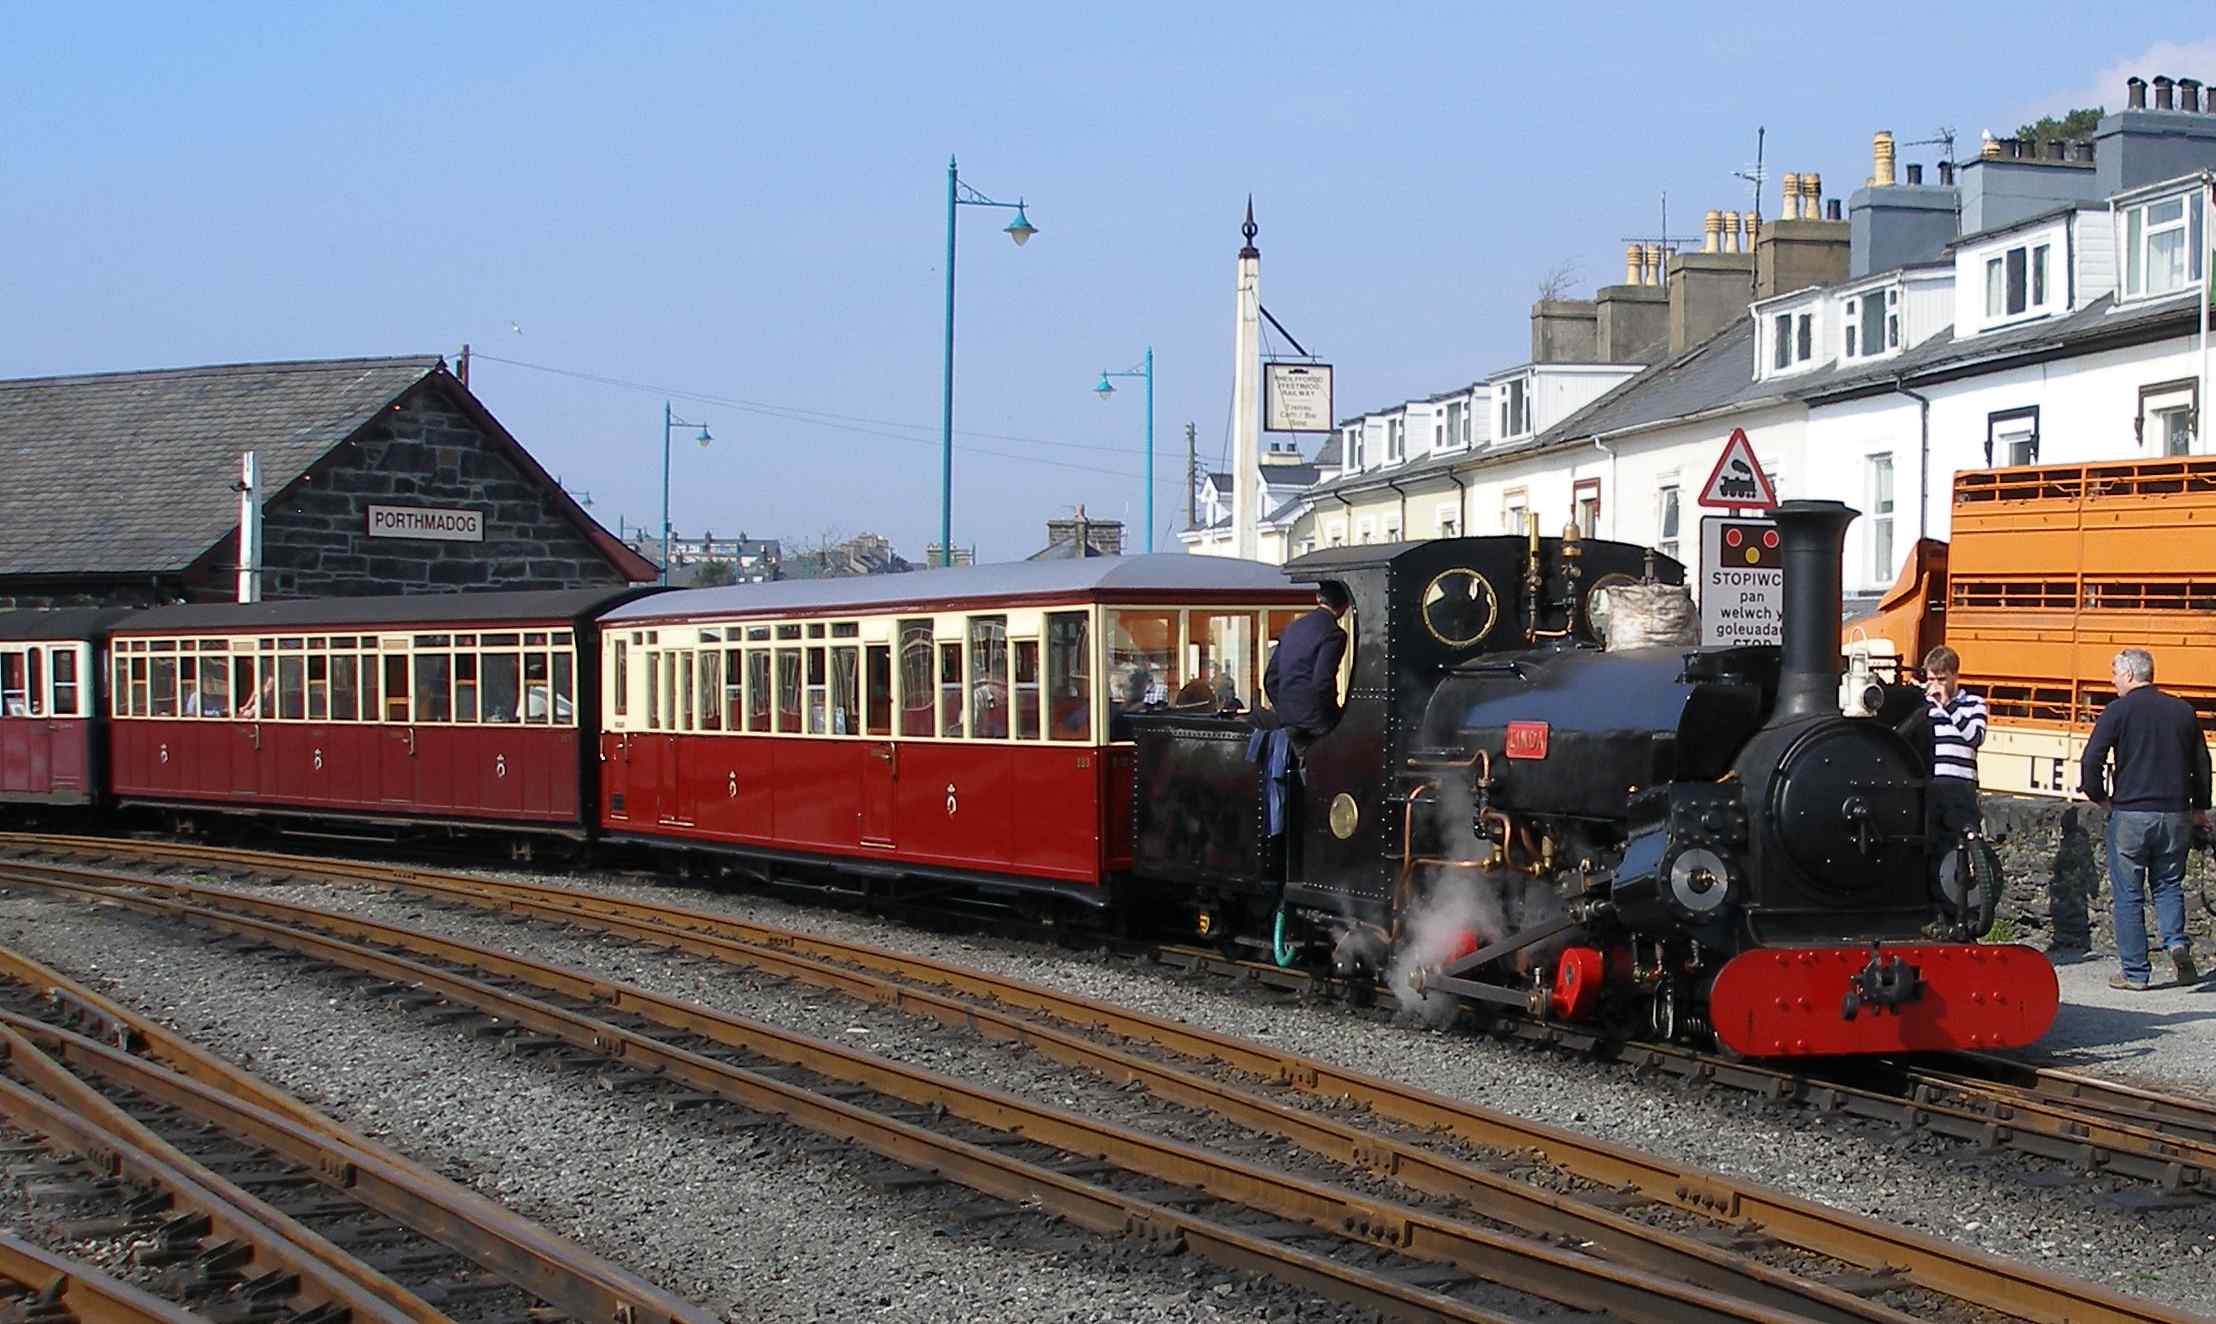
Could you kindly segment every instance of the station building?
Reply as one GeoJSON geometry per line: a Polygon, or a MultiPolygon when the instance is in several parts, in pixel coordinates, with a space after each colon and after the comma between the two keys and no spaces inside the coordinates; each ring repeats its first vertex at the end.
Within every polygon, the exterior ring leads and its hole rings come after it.
{"type": "Polygon", "coordinates": [[[593,520],[436,356],[247,364],[0,381],[0,607],[131,606],[234,599],[237,594],[243,453],[255,453],[262,499],[260,594],[269,599],[475,590],[576,588],[650,581],[658,568],[593,520]]]}

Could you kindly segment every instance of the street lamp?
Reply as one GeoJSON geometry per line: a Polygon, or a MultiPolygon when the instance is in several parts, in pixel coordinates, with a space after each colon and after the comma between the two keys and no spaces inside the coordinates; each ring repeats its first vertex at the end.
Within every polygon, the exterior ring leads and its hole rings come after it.
{"type": "Polygon", "coordinates": [[[1146,419],[1145,506],[1147,522],[1144,549],[1151,554],[1154,550],[1154,478],[1153,473],[1154,451],[1153,418],[1154,386],[1152,349],[1147,346],[1142,367],[1119,372],[1103,371],[1094,391],[1104,404],[1117,390],[1110,379],[1143,377],[1146,384],[1146,419]]]}
{"type": "Polygon", "coordinates": [[[665,418],[663,459],[661,557],[660,585],[668,586],[671,557],[670,489],[671,436],[675,427],[698,427],[697,442],[704,449],[711,443],[712,437],[705,423],[681,420],[674,416],[670,402],[665,401],[665,418]]]}
{"type": "Polygon", "coordinates": [[[956,160],[950,156],[947,174],[947,205],[943,382],[942,397],[942,477],[941,566],[952,566],[951,504],[953,411],[955,282],[956,237],[958,207],[963,205],[1012,209],[1016,217],[1003,229],[1019,248],[1039,231],[1028,219],[1021,197],[1015,205],[994,201],[970,187],[959,178],[956,160]]]}

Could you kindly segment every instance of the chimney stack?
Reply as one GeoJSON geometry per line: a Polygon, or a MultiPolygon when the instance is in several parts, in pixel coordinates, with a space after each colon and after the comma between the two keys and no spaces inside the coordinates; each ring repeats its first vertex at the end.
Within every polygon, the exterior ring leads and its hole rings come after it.
{"type": "Polygon", "coordinates": [[[1873,139],[1873,168],[1872,185],[1878,187],[1892,186],[1895,178],[1895,150],[1893,134],[1888,130],[1876,132],[1873,139]]]}
{"type": "Polygon", "coordinates": [[[1711,254],[1719,253],[1721,249],[1722,213],[1715,209],[1710,209],[1704,216],[1704,239],[1703,252],[1711,254]]]}
{"type": "Polygon", "coordinates": [[[1941,161],[1938,166],[1939,185],[1943,187],[1953,187],[1955,183],[1955,164],[1950,161],[1941,161]]]}
{"type": "Polygon", "coordinates": [[[2146,108],[2146,94],[2147,84],[2145,80],[2135,75],[2127,79],[2127,109],[2142,110],[2146,108]]]}
{"type": "Polygon", "coordinates": [[[2190,78],[2180,78],[2177,82],[2180,109],[2189,113],[2199,113],[2201,109],[2201,81],[2190,78]]]}
{"type": "Polygon", "coordinates": [[[1788,172],[1783,175],[1780,220],[1792,220],[1798,217],[1800,190],[1800,177],[1798,173],[1788,172]]]}
{"type": "Polygon", "coordinates": [[[2174,110],[2174,81],[2166,75],[2158,75],[2153,80],[2155,98],[2154,108],[2158,110],[2174,110]]]}
{"type": "Polygon", "coordinates": [[[1626,265],[1624,283],[1629,286],[1642,284],[1642,267],[1641,246],[1637,244],[1628,244],[1625,251],[1626,265]]]}
{"type": "Polygon", "coordinates": [[[1920,186],[1923,182],[1921,165],[1917,163],[1910,163],[1905,168],[1905,183],[1909,186],[1920,186]]]}

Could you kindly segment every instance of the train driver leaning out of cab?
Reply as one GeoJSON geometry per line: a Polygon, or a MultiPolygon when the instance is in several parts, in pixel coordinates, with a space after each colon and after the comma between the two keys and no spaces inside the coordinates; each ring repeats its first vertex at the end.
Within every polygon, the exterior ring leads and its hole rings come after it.
{"type": "Polygon", "coordinates": [[[1303,746],[1333,729],[1341,717],[1337,685],[1338,671],[1349,641],[1340,621],[1351,606],[1351,596],[1342,584],[1327,580],[1317,586],[1318,609],[1305,614],[1286,628],[1264,674],[1264,691],[1297,746],[1303,746]]]}
{"type": "Polygon", "coordinates": [[[1956,651],[1944,645],[1931,649],[1923,663],[1928,714],[1933,736],[1933,780],[1931,784],[1931,830],[1950,841],[1982,829],[1978,794],[1978,752],[1987,732],[1988,711],[1983,697],[1960,687],[1960,659],[1956,651]]]}
{"type": "Polygon", "coordinates": [[[2192,704],[2154,687],[2154,660],[2145,649],[2127,648],[2116,654],[2111,675],[2118,697],[2101,709],[2081,760],[2081,787],[2087,798],[2107,811],[2106,839],[2115,935],[2121,969],[2109,987],[2130,992],[2147,990],[2152,976],[2144,908],[2150,897],[2178,984],[2189,985],[2199,978],[2186,926],[2183,880],[2193,830],[2208,831],[2211,800],[2211,757],[2192,704]],[[2114,776],[2106,769],[2113,751],[2114,776]]]}

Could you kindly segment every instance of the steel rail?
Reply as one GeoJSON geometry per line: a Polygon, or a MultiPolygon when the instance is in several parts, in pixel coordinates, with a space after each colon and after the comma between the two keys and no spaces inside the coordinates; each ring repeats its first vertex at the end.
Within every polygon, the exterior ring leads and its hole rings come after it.
{"type": "Polygon", "coordinates": [[[346,1255],[329,1241],[175,1150],[13,1031],[0,1026],[0,1044],[9,1071],[31,1081],[31,1085],[0,1076],[0,1110],[19,1128],[43,1136],[49,1147],[66,1149],[158,1189],[205,1221],[211,1233],[244,1250],[255,1276],[293,1300],[347,1312],[354,1324],[453,1324],[448,1318],[368,1266],[346,1255]]]}
{"type": "Polygon", "coordinates": [[[1038,986],[923,958],[764,925],[720,913],[579,891],[421,871],[342,863],[330,876],[461,899],[512,909],[527,901],[545,905],[551,919],[599,921],[644,913],[672,931],[641,939],[668,943],[687,929],[930,982],[1079,1025],[1158,1045],[1186,1056],[1214,1060],[1315,1095],[1354,1098],[1388,1119],[1430,1129],[1444,1129],[1472,1143],[1510,1150],[1534,1150],[1578,1176],[1612,1187],[1628,1187],[1650,1200],[1711,1218],[1748,1223],[1782,1242],[1875,1270],[1899,1270],[1902,1282],[2033,1320],[2181,1320],[2193,1318],[2139,1299],[1717,1174],[1678,1170],[1666,1161],[1599,1140],[1497,1113],[1399,1084],[1140,1013],[1103,1007],[1038,986]]]}
{"type": "Polygon", "coordinates": [[[51,1058],[177,1108],[229,1134],[308,1169],[325,1184],[476,1263],[578,1321],[604,1321],[608,1324],[714,1324],[715,1316],[691,1306],[502,1207],[403,1162],[392,1161],[341,1136],[309,1128],[294,1119],[78,1033],[0,1009],[0,1030],[12,1030],[51,1058]]]}
{"type": "MultiPolygon", "coordinates": [[[[41,1307],[62,1309],[75,1324],[208,1324],[201,1316],[118,1279],[89,1264],[47,1250],[11,1234],[0,1232],[0,1277],[24,1287],[41,1307]]],[[[45,1318],[43,1311],[30,1313],[30,1318],[45,1318]]]]}
{"type": "MultiPolygon", "coordinates": [[[[369,940],[468,967],[838,1080],[1066,1152],[1094,1155],[1132,1173],[1303,1224],[1353,1245],[1456,1268],[1461,1274],[1579,1309],[1608,1311],[1625,1320],[1743,1320],[1782,1324],[1797,1317],[1539,1241],[1479,1228],[1031,1102],[1026,1099],[582,972],[365,919],[213,889],[188,889],[237,909],[211,909],[104,886],[59,881],[0,864],[0,883],[22,883],[74,898],[209,927],[428,991],[540,1034],[846,1140],[1002,1199],[1043,1204],[1093,1231],[1173,1239],[1229,1268],[1268,1273],[1289,1285],[1405,1318],[1498,1320],[1492,1312],[1347,1264],[925,1129],[611,1023],[415,960],[357,945],[346,938],[369,940]]],[[[128,888],[144,880],[110,876],[128,888]]]]}
{"type": "Polygon", "coordinates": [[[1995,1091],[1995,1097],[2027,1097],[2095,1114],[2162,1133],[2191,1139],[2205,1145],[2216,1144],[2216,1100],[2163,1092],[2066,1069],[2033,1065],[1987,1054],[1963,1053],[1913,1065],[1935,1085],[1951,1089],[1995,1091]]]}
{"type": "MultiPolygon", "coordinates": [[[[932,983],[1229,1066],[1314,1094],[1359,1100],[1380,1116],[1493,1148],[1534,1150],[1573,1175],[1694,1214],[1749,1223],[1782,1242],[1847,1262],[1900,1273],[1903,1282],[2035,1320],[2185,1319],[2139,1300],[1718,1174],[1678,1170],[1665,1161],[1588,1137],[1467,1105],[1405,1085],[1139,1013],[1101,1007],[1037,986],[923,958],[777,928],[720,913],[580,891],[421,870],[218,848],[67,838],[13,838],[20,842],[76,851],[196,862],[448,894],[486,906],[529,897],[571,912],[562,918],[645,915],[672,928],[695,930],[932,983]]],[[[1764,1093],[1822,1103],[1833,1087],[1770,1071],[1764,1093]]],[[[2008,1134],[2008,1126],[1975,1117],[1983,1141],[2008,1134]]],[[[1692,1062],[1683,1068],[1690,1076],[1746,1064],[1692,1062]]],[[[1638,1062],[1654,1066],[1655,1049],[1626,1050],[1638,1062]]],[[[2084,1160],[2082,1144],[2068,1159],[2084,1160]]]]}

